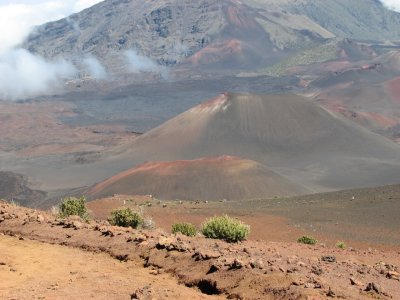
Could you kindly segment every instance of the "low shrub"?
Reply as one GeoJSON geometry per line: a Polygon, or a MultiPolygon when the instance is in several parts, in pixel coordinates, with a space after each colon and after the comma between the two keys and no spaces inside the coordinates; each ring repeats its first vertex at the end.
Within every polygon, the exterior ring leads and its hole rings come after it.
{"type": "Polygon", "coordinates": [[[172,233],[180,233],[184,235],[192,237],[196,235],[197,234],[197,230],[196,226],[190,223],[177,223],[172,225],[172,233]]]}
{"type": "Polygon", "coordinates": [[[128,227],[137,228],[143,224],[144,220],[142,216],[138,213],[133,211],[129,208],[119,208],[121,209],[112,210],[111,215],[108,219],[111,225],[124,227],[128,227]]]}
{"type": "Polygon", "coordinates": [[[344,249],[348,246],[344,243],[346,242],[340,241],[339,240],[336,244],[336,247],[340,249],[344,249]]]}
{"type": "Polygon", "coordinates": [[[249,235],[250,231],[250,226],[245,224],[238,220],[230,217],[226,215],[222,216],[218,216],[208,219],[202,226],[201,231],[205,237],[209,238],[218,239],[224,240],[228,242],[236,242],[244,240],[249,235]]]}
{"type": "Polygon", "coordinates": [[[311,236],[304,236],[300,237],[297,241],[299,243],[310,245],[314,245],[317,244],[318,241],[314,238],[311,236]]]}
{"type": "Polygon", "coordinates": [[[82,196],[78,198],[76,197],[68,197],[63,199],[59,206],[59,217],[64,218],[66,218],[70,216],[78,216],[85,220],[88,220],[89,218],[87,211],[86,204],[86,197],[82,196]]]}

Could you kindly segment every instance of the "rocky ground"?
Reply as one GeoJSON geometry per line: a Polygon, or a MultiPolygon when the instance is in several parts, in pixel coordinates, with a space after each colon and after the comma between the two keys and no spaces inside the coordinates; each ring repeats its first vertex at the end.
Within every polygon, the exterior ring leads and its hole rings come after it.
{"type": "MultiPolygon", "coordinates": [[[[180,235],[174,236],[159,230],[136,230],[109,226],[106,222],[86,222],[74,217],[61,220],[46,212],[27,209],[0,202],[1,257],[0,262],[0,293],[4,299],[20,299],[36,297],[47,298],[73,297],[77,290],[82,289],[83,295],[97,298],[97,294],[84,294],[87,290],[99,289],[105,293],[102,276],[107,276],[106,286],[111,285],[110,294],[98,294],[115,298],[130,299],[183,299],[216,296],[232,299],[326,299],[330,298],[359,299],[400,299],[400,252],[388,251],[327,248],[323,245],[311,246],[289,243],[276,243],[260,241],[248,241],[231,245],[222,241],[206,239],[202,237],[190,238],[180,235]],[[34,262],[50,270],[56,280],[46,289],[29,269],[34,262]],[[87,279],[80,278],[69,290],[66,278],[72,279],[75,271],[87,279]],[[110,256],[120,262],[116,268],[108,269],[115,265],[110,256]],[[130,293],[120,293],[118,279],[122,282],[120,289],[130,293]],[[59,263],[55,268],[53,259],[59,263]],[[32,240],[44,242],[40,245],[32,240]],[[19,283],[16,289],[16,276],[19,283]],[[21,253],[20,247],[26,247],[21,253]]],[[[44,276],[43,281],[49,283],[44,276]]]]}

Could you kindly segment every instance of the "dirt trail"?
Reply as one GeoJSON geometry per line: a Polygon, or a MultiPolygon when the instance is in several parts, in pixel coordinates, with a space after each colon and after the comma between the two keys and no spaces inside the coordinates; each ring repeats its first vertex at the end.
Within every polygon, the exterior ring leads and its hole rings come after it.
{"type": "Polygon", "coordinates": [[[152,274],[153,270],[147,269],[133,261],[121,262],[103,253],[94,253],[58,245],[51,245],[29,240],[20,240],[14,237],[0,236],[0,299],[130,299],[132,294],[136,292],[144,294],[150,298],[163,299],[167,298],[172,299],[206,299],[215,297],[204,295],[197,291],[178,284],[176,280],[168,274],[152,274]]]}

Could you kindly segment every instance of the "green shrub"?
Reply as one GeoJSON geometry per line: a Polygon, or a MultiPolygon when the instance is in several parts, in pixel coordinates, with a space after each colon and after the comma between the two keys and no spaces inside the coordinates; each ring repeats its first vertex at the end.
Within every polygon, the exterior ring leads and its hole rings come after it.
{"type": "Polygon", "coordinates": [[[317,244],[318,241],[314,238],[310,236],[304,236],[300,237],[297,241],[299,243],[311,245],[313,245],[317,244]]]}
{"type": "Polygon", "coordinates": [[[71,216],[78,216],[87,221],[89,217],[87,212],[86,203],[86,197],[82,196],[78,198],[74,197],[70,197],[64,198],[59,206],[59,215],[61,218],[65,218],[71,216]]]}
{"type": "Polygon", "coordinates": [[[217,217],[209,218],[202,226],[201,231],[207,238],[219,239],[224,240],[228,242],[235,242],[244,240],[250,232],[250,226],[245,224],[238,220],[230,217],[226,215],[217,217]]]}
{"type": "Polygon", "coordinates": [[[197,234],[197,230],[196,226],[190,223],[177,223],[172,225],[172,233],[180,233],[184,235],[192,237],[196,235],[197,234]]]}
{"type": "Polygon", "coordinates": [[[340,241],[339,240],[336,244],[336,247],[340,249],[344,249],[348,246],[344,243],[346,242],[340,241]]]}
{"type": "Polygon", "coordinates": [[[124,227],[129,227],[136,228],[142,225],[144,221],[143,217],[138,213],[133,211],[129,208],[119,208],[121,209],[112,210],[111,215],[108,219],[111,225],[119,226],[124,227]]]}

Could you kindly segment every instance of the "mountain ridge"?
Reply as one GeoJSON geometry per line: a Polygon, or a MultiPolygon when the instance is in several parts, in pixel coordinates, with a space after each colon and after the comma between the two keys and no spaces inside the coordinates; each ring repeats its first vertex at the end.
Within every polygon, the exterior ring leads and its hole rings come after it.
{"type": "Polygon", "coordinates": [[[91,55],[99,59],[108,69],[116,74],[126,73],[126,58],[122,52],[133,49],[142,57],[150,59],[158,64],[171,67],[182,64],[195,68],[240,69],[244,70],[262,66],[267,66],[315,43],[320,44],[326,39],[339,38],[348,38],[356,40],[400,40],[400,34],[397,29],[400,25],[400,14],[387,9],[377,0],[368,0],[346,3],[342,0],[312,1],[306,0],[293,2],[272,0],[265,2],[254,0],[207,0],[199,3],[189,0],[159,1],[141,2],[133,0],[107,0],[81,12],[64,19],[39,26],[27,39],[23,44],[26,49],[49,59],[67,58],[79,65],[85,56],[91,55]]]}

